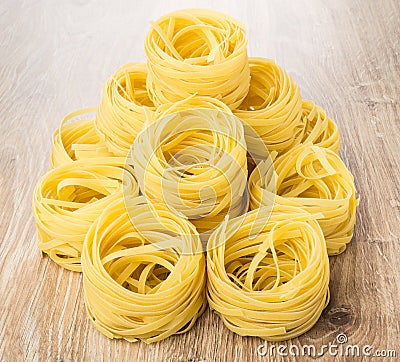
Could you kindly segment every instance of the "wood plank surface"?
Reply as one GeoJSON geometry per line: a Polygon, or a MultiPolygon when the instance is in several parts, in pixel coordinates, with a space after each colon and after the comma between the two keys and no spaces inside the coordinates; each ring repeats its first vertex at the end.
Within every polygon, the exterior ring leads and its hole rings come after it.
{"type": "MultiPolygon", "coordinates": [[[[143,43],[149,22],[166,12],[185,7],[204,7],[223,11],[242,20],[248,28],[249,55],[273,58],[293,76],[300,86],[303,97],[321,105],[340,126],[342,141],[341,155],[355,176],[356,186],[361,199],[354,239],[344,254],[331,258],[331,301],[316,326],[303,336],[284,343],[284,346],[313,344],[317,347],[333,342],[339,333],[346,333],[349,343],[374,346],[374,350],[394,349],[400,359],[400,174],[400,1],[394,0],[211,1],[90,1],[78,0],[63,2],[47,0],[25,1],[3,0],[0,4],[0,253],[0,361],[280,361],[311,360],[307,357],[257,355],[257,348],[263,341],[257,338],[241,337],[227,330],[215,314],[207,310],[190,332],[151,345],[108,339],[92,326],[85,312],[81,275],[64,270],[46,258],[41,258],[36,245],[36,232],[31,209],[32,191],[39,178],[48,168],[52,134],[66,113],[82,107],[97,105],[100,99],[102,84],[121,64],[131,61],[144,61],[143,43]]],[[[324,354],[322,361],[347,361],[349,357],[324,354]]],[[[352,360],[391,360],[363,356],[352,360]]]]}

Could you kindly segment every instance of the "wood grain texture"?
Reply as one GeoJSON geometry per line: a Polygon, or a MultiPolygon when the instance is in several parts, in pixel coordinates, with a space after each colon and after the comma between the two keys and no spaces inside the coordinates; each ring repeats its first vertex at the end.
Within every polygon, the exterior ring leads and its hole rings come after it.
{"type": "MultiPolygon", "coordinates": [[[[25,1],[3,0],[0,4],[0,159],[1,165],[0,188],[0,361],[232,361],[303,360],[295,357],[259,357],[256,350],[262,339],[240,337],[228,331],[214,313],[207,311],[190,332],[152,345],[107,339],[90,324],[84,309],[81,275],[64,270],[46,258],[41,258],[36,245],[36,232],[31,210],[31,199],[34,185],[48,167],[51,135],[65,114],[82,107],[99,103],[102,83],[124,62],[144,60],[143,42],[149,21],[168,11],[186,7],[204,7],[225,11],[247,24],[250,56],[272,57],[298,81],[303,96],[321,105],[340,126],[342,137],[341,155],[355,176],[357,189],[361,198],[354,239],[344,254],[331,258],[331,302],[314,328],[304,335],[284,344],[304,345],[313,343],[317,346],[334,341],[338,333],[346,333],[350,343],[368,344],[377,349],[395,349],[400,356],[400,262],[400,145],[400,3],[396,0],[340,0],[328,2],[320,0],[282,1],[82,1],[57,2],[49,0],[25,1]]],[[[321,361],[341,361],[350,359],[326,354],[321,361]]],[[[360,357],[353,360],[372,360],[360,357]]]]}

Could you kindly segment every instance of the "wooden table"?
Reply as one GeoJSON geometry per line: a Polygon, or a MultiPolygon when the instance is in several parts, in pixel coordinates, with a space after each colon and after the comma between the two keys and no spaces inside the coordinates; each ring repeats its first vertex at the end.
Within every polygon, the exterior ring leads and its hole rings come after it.
{"type": "MultiPolygon", "coordinates": [[[[400,100],[400,4],[397,0],[275,1],[155,1],[89,1],[77,0],[65,2],[4,0],[0,5],[0,122],[1,186],[0,303],[0,360],[5,361],[221,361],[295,360],[295,357],[260,356],[256,353],[262,339],[238,336],[228,331],[214,313],[207,311],[190,332],[152,345],[107,339],[93,327],[85,313],[81,275],[64,270],[46,258],[41,258],[36,245],[36,232],[31,209],[32,190],[39,178],[48,168],[52,134],[65,114],[79,108],[98,104],[103,82],[124,62],[144,60],[143,43],[149,21],[168,11],[184,7],[208,7],[227,12],[247,24],[250,56],[272,57],[298,81],[304,98],[313,100],[325,108],[340,127],[342,136],[341,155],[355,176],[357,189],[361,199],[354,239],[344,254],[330,259],[332,300],[315,327],[304,335],[284,344],[284,346],[314,344],[317,348],[334,341],[338,333],[345,333],[350,344],[370,345],[377,349],[394,349],[400,357],[399,321],[400,317],[400,193],[400,100]]],[[[347,358],[325,354],[323,361],[343,361],[347,358]]]]}

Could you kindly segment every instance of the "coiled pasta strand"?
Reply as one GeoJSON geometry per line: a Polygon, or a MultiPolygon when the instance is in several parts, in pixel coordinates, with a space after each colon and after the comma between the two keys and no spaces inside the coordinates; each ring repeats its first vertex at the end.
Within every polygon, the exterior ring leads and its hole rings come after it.
{"type": "Polygon", "coordinates": [[[221,111],[232,116],[232,112],[227,105],[220,101],[214,98],[205,96],[199,96],[195,94],[187,98],[177,102],[163,104],[157,107],[154,118],[157,120],[160,120],[169,115],[183,111],[201,109],[210,109],[214,110],[221,111]]]}

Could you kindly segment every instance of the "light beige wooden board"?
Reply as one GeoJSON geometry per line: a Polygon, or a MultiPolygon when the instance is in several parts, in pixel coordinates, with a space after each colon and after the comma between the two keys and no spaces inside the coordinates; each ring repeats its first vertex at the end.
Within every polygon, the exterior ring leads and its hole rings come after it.
{"type": "MultiPolygon", "coordinates": [[[[355,176],[357,189],[361,199],[354,239],[344,254],[330,259],[332,300],[315,327],[303,336],[285,343],[284,346],[313,344],[317,347],[333,342],[339,333],[346,333],[349,344],[372,345],[374,350],[395,349],[400,356],[400,185],[400,4],[397,0],[279,1],[49,1],[21,1],[3,0],[0,4],[0,156],[0,361],[233,361],[304,360],[290,356],[260,356],[256,353],[262,339],[238,336],[228,331],[214,313],[207,311],[190,332],[152,345],[107,339],[91,325],[85,313],[81,275],[64,270],[46,258],[41,258],[36,245],[36,232],[31,209],[32,192],[35,184],[48,167],[52,133],[66,114],[78,108],[95,105],[100,101],[102,83],[123,63],[144,60],[143,43],[149,21],[169,11],[186,7],[206,7],[227,12],[247,24],[250,56],[272,57],[293,76],[301,87],[302,96],[321,105],[340,126],[342,137],[341,155],[355,176]]],[[[324,354],[323,361],[345,361],[345,357],[324,354]]],[[[356,359],[370,361],[369,356],[356,359]]]]}

